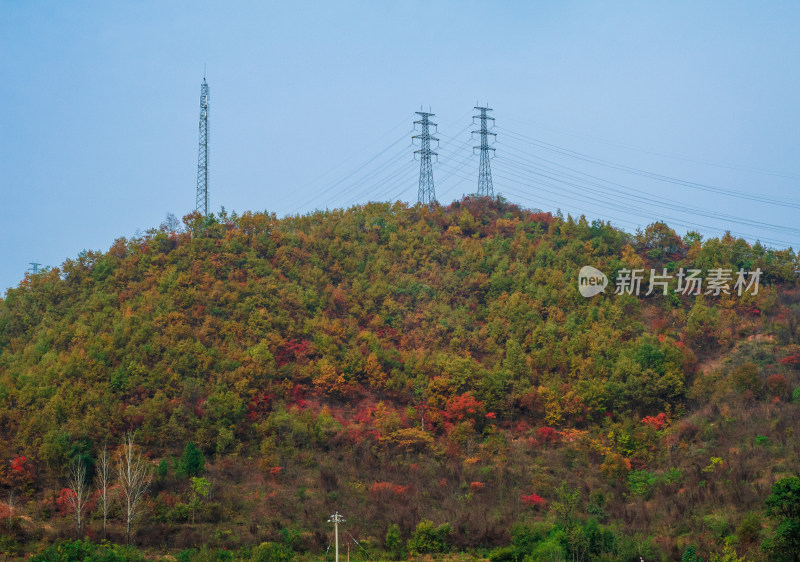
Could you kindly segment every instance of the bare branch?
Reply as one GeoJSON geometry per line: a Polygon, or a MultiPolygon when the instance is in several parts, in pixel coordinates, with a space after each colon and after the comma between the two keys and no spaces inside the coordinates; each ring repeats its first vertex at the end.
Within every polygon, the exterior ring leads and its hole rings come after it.
{"type": "Polygon", "coordinates": [[[83,516],[89,497],[89,491],[90,487],[86,480],[86,465],[81,457],[77,457],[71,462],[67,477],[68,486],[72,493],[68,496],[68,500],[73,512],[76,524],[76,529],[79,536],[80,536],[83,524],[83,516]]]}
{"type": "Polygon", "coordinates": [[[137,515],[140,502],[148,491],[152,478],[152,471],[149,464],[134,447],[133,433],[128,433],[123,444],[123,453],[118,462],[117,467],[118,479],[122,493],[123,509],[126,525],[126,535],[127,543],[130,544],[130,534],[132,523],[137,515]]]}
{"type": "Polygon", "coordinates": [[[98,503],[103,515],[103,538],[106,539],[106,534],[107,520],[109,508],[109,488],[111,484],[110,463],[110,458],[108,452],[107,445],[104,443],[103,449],[99,452],[96,478],[96,487],[99,491],[98,503]]]}

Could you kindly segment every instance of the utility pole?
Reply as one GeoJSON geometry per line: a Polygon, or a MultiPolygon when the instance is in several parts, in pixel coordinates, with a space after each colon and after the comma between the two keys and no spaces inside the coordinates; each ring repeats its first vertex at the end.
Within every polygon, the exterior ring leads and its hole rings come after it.
{"type": "Polygon", "coordinates": [[[430,206],[436,202],[432,169],[431,156],[438,156],[438,153],[431,150],[430,142],[435,140],[438,144],[439,139],[431,136],[429,128],[431,125],[437,128],[437,124],[430,121],[429,118],[435,115],[429,112],[419,111],[415,113],[420,115],[421,119],[414,122],[415,129],[417,124],[421,124],[421,134],[412,136],[412,139],[420,139],[420,149],[415,151],[414,154],[420,154],[420,174],[419,179],[418,202],[425,205],[430,206]]]}
{"type": "Polygon", "coordinates": [[[203,82],[201,86],[199,128],[199,144],[197,177],[196,210],[204,216],[208,216],[208,139],[209,135],[208,122],[209,94],[209,88],[204,74],[203,82]]]}
{"type": "Polygon", "coordinates": [[[474,109],[480,111],[480,114],[473,116],[473,123],[475,118],[480,118],[480,122],[481,126],[479,131],[472,131],[473,134],[479,133],[481,137],[480,146],[473,147],[473,153],[475,149],[480,149],[480,160],[478,189],[477,196],[493,197],[494,193],[491,172],[489,151],[495,152],[495,148],[489,146],[488,136],[492,135],[496,137],[496,133],[488,131],[487,120],[494,122],[494,118],[487,115],[487,112],[492,111],[492,108],[476,106],[474,109]]]}
{"type": "Polygon", "coordinates": [[[328,521],[330,523],[334,523],[335,527],[335,561],[339,562],[339,546],[338,525],[347,521],[337,511],[335,514],[331,515],[328,521]]]}

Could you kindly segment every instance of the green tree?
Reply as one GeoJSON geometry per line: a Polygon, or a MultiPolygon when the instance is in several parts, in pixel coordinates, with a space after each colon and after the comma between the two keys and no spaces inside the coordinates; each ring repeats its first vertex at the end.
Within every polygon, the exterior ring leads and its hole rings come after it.
{"type": "Polygon", "coordinates": [[[681,562],[702,562],[702,558],[698,555],[696,545],[689,545],[685,550],[681,558],[681,562]]]}
{"type": "Polygon", "coordinates": [[[195,512],[200,502],[201,498],[205,498],[208,497],[210,490],[210,483],[206,478],[191,477],[190,482],[191,506],[192,523],[194,524],[195,520],[195,512]]]}
{"type": "Polygon", "coordinates": [[[160,479],[163,479],[167,477],[169,470],[169,466],[168,462],[166,458],[162,458],[162,459],[157,467],[156,472],[160,479]]]}
{"type": "Polygon", "coordinates": [[[401,555],[402,545],[400,527],[396,524],[391,524],[387,531],[385,539],[385,546],[388,552],[392,554],[395,558],[399,558],[401,555]]]}
{"type": "Polygon", "coordinates": [[[578,514],[578,505],[580,501],[580,492],[571,488],[564,480],[557,491],[558,499],[552,502],[549,510],[549,514],[555,524],[568,532],[575,527],[578,522],[577,518],[578,514]]]}
{"type": "Polygon", "coordinates": [[[711,554],[708,562],[746,562],[746,559],[744,557],[740,558],[737,554],[735,549],[732,544],[729,543],[725,545],[722,553],[716,554],[711,554]]]}
{"type": "Polygon", "coordinates": [[[532,524],[518,524],[513,527],[511,531],[511,546],[513,550],[514,559],[519,560],[531,554],[537,547],[542,542],[546,540],[552,529],[551,525],[544,522],[537,522],[532,524]]]}
{"type": "Polygon", "coordinates": [[[449,551],[449,539],[452,532],[451,526],[447,523],[434,527],[434,523],[429,520],[422,520],[417,526],[415,532],[409,540],[407,545],[409,552],[413,555],[432,553],[442,553],[449,551]]]}
{"type": "Polygon", "coordinates": [[[767,508],[767,516],[777,519],[777,526],[773,536],[766,539],[762,544],[762,550],[769,553],[771,560],[800,562],[800,479],[796,476],[782,478],[774,484],[770,495],[765,501],[767,508]]]}
{"type": "Polygon", "coordinates": [[[294,552],[289,546],[274,542],[265,542],[254,548],[252,552],[250,560],[253,562],[286,562],[294,559],[294,552]]]}
{"type": "Polygon", "coordinates": [[[203,473],[205,469],[205,459],[203,453],[197,448],[193,442],[188,442],[185,447],[184,451],[178,462],[177,472],[187,477],[196,477],[203,473]]]}
{"type": "Polygon", "coordinates": [[[651,498],[657,480],[653,474],[646,470],[634,470],[629,473],[628,478],[628,485],[629,491],[632,496],[640,496],[646,500],[651,498]]]}

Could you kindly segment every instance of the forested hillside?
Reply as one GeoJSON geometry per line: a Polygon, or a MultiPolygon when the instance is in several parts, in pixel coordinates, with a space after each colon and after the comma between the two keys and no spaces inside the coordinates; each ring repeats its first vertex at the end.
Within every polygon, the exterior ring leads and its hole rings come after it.
{"type": "MultiPolygon", "coordinates": [[[[778,559],[792,550],[776,531],[782,512],[765,503],[777,481],[798,473],[800,402],[800,297],[797,253],[773,250],[729,236],[705,240],[693,232],[682,238],[661,222],[630,235],[603,223],[524,210],[501,200],[466,199],[445,207],[374,204],[283,219],[267,214],[186,216],[183,225],[166,224],[138,239],[118,239],[107,252],[85,252],[56,269],[29,276],[0,302],[0,553],[38,552],[55,540],[77,538],[69,468],[83,463],[92,486],[80,533],[97,542],[104,536],[96,476],[104,443],[111,453],[113,479],[123,439],[130,431],[154,477],[132,524],[131,542],[145,553],[222,549],[259,560],[322,559],[333,537],[328,517],[337,510],[348,519],[339,531],[355,559],[403,559],[427,553],[464,552],[496,560],[675,560],[696,553],[706,559],[778,559]],[[729,269],[762,272],[757,293],[614,295],[614,274],[623,268],[663,271],[729,269]],[[589,264],[612,279],[605,293],[586,299],[578,292],[578,271],[589,264]]],[[[122,503],[111,501],[107,534],[114,543],[126,542],[122,503]]]]}

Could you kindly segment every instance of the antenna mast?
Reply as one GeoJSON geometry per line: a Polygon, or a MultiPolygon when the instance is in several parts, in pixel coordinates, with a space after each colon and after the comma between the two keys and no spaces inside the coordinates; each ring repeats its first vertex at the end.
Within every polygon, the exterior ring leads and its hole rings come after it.
{"type": "Polygon", "coordinates": [[[208,216],[208,139],[209,135],[208,124],[209,92],[209,87],[206,81],[204,70],[204,75],[203,82],[201,86],[200,105],[199,132],[199,144],[197,178],[196,210],[204,216],[208,216]]]}

